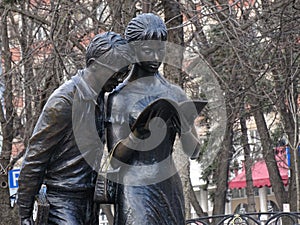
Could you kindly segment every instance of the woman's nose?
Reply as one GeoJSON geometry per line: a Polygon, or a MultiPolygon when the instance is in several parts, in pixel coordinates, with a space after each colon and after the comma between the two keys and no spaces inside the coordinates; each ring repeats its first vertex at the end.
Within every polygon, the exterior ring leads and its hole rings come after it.
{"type": "Polygon", "coordinates": [[[155,52],[154,57],[155,61],[159,62],[160,60],[160,56],[158,52],[155,52]]]}

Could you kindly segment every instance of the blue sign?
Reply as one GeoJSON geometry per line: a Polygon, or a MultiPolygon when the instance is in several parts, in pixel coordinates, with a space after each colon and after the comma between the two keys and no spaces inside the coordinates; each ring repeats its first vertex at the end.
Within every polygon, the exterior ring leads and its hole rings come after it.
{"type": "Polygon", "coordinates": [[[290,149],[287,145],[286,147],[286,151],[287,161],[288,167],[291,167],[291,160],[290,149]]]}
{"type": "Polygon", "coordinates": [[[9,187],[10,188],[18,188],[18,180],[20,173],[20,169],[12,169],[14,170],[10,170],[8,175],[9,187]]]}

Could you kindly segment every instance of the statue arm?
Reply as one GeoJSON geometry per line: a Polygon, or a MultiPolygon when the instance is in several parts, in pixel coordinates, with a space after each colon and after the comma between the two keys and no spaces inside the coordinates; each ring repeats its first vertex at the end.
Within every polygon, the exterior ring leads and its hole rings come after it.
{"type": "Polygon", "coordinates": [[[186,133],[181,133],[180,138],[182,145],[183,150],[189,155],[191,159],[196,159],[199,157],[200,151],[200,145],[195,127],[193,126],[190,131],[184,132],[186,133]]]}
{"type": "Polygon", "coordinates": [[[111,162],[112,167],[116,167],[120,166],[120,162],[122,163],[126,163],[131,157],[139,143],[142,141],[142,135],[136,130],[132,132],[129,130],[127,126],[123,126],[119,124],[115,124],[112,126],[110,125],[107,130],[107,144],[109,151],[109,152],[113,152],[113,158],[111,162]]]}
{"type": "Polygon", "coordinates": [[[183,151],[188,155],[189,155],[191,159],[196,159],[199,157],[200,151],[200,144],[199,142],[197,133],[194,125],[189,122],[183,117],[182,116],[180,121],[179,118],[175,116],[172,119],[174,126],[180,136],[180,140],[182,144],[183,151]]]}
{"type": "Polygon", "coordinates": [[[65,131],[65,127],[69,124],[64,121],[72,120],[69,117],[71,110],[65,107],[65,102],[62,100],[57,100],[53,102],[47,103],[39,118],[29,142],[25,155],[19,179],[18,197],[17,201],[19,206],[19,212],[21,219],[30,218],[32,213],[35,195],[39,192],[49,162],[53,152],[60,141],[65,131]]]}

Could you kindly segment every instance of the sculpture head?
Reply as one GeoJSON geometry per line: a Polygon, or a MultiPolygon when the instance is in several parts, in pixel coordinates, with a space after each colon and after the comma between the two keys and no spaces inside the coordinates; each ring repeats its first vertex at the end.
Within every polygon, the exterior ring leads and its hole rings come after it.
{"type": "Polygon", "coordinates": [[[86,67],[90,73],[94,76],[95,80],[100,82],[102,85],[102,91],[110,91],[118,85],[124,79],[127,74],[129,64],[131,64],[131,58],[130,49],[126,39],[122,38],[119,34],[112,32],[106,32],[97,35],[92,39],[87,48],[86,53],[86,67]]]}
{"type": "Polygon", "coordinates": [[[143,40],[157,40],[166,41],[167,39],[167,29],[162,19],[158,16],[152,13],[145,13],[139,15],[131,20],[128,25],[125,32],[125,37],[128,41],[129,42],[143,40]]]}
{"type": "Polygon", "coordinates": [[[137,65],[145,71],[150,74],[156,73],[158,69],[161,64],[165,54],[165,42],[167,39],[167,29],[162,19],[158,16],[154,14],[150,13],[145,13],[139,15],[131,20],[128,25],[125,32],[125,38],[132,44],[135,55],[137,61],[137,65]]]}

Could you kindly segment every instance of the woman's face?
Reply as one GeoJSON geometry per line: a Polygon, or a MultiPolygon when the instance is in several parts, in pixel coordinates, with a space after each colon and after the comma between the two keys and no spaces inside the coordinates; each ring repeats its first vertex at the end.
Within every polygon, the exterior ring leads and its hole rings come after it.
{"type": "Polygon", "coordinates": [[[135,50],[138,63],[138,64],[141,68],[147,72],[152,73],[158,72],[157,71],[161,64],[165,55],[165,42],[157,40],[152,40],[150,41],[143,41],[142,40],[141,45],[136,46],[135,50]]]}

